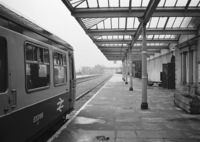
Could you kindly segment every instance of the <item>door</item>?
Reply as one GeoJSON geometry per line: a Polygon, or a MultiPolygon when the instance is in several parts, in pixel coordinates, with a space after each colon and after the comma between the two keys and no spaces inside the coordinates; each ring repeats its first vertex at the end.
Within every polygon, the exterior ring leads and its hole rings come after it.
{"type": "Polygon", "coordinates": [[[75,99],[76,89],[76,78],[75,73],[74,58],[72,51],[70,54],[69,52],[69,67],[70,81],[70,91],[69,106],[71,110],[74,106],[75,99]]]}
{"type": "Polygon", "coordinates": [[[7,112],[13,110],[10,108],[15,108],[16,106],[16,90],[14,89],[9,89],[8,85],[9,81],[8,74],[8,53],[7,42],[5,38],[4,37],[0,37],[0,108],[3,109],[4,113],[6,114],[7,112]]]}
{"type": "Polygon", "coordinates": [[[168,89],[175,89],[175,63],[168,63],[168,89]]]}
{"type": "Polygon", "coordinates": [[[7,52],[6,43],[5,39],[0,37],[0,93],[6,92],[8,86],[6,85],[8,85],[7,74],[7,52]]]}
{"type": "Polygon", "coordinates": [[[163,64],[163,69],[162,78],[162,82],[163,88],[168,88],[168,68],[167,64],[163,64]]]}
{"type": "Polygon", "coordinates": [[[163,64],[163,68],[162,79],[163,88],[174,89],[175,89],[175,63],[166,63],[168,64],[163,64]]]}

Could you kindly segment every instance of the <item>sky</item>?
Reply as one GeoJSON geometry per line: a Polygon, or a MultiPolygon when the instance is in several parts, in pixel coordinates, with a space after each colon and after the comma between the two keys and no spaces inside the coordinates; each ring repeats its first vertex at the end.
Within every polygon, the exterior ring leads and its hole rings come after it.
{"type": "Polygon", "coordinates": [[[93,67],[98,64],[103,65],[107,67],[116,67],[121,66],[121,62],[120,61],[115,64],[113,61],[108,61],[107,59],[93,42],[86,34],[85,32],[76,20],[71,14],[69,10],[64,5],[61,0],[0,0],[0,3],[10,9],[26,18],[35,23],[41,27],[54,34],[66,41],[74,48],[75,63],[76,71],[80,70],[82,66],[86,66],[93,67]]]}

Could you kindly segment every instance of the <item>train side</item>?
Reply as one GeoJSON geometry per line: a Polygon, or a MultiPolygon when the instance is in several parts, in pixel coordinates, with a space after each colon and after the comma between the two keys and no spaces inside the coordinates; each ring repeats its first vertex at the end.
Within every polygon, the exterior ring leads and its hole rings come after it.
{"type": "MultiPolygon", "coordinates": [[[[69,111],[73,108],[75,99],[75,79],[73,50],[57,43],[58,44],[44,42],[30,36],[24,32],[21,33],[6,27],[2,26],[2,20],[0,20],[0,93],[0,142],[27,141],[31,141],[34,136],[40,133],[57,121],[64,118],[69,111]]],[[[30,32],[36,36],[46,40],[46,38],[41,36],[34,32],[30,32]]],[[[23,31],[27,31],[27,29],[23,31]]]]}

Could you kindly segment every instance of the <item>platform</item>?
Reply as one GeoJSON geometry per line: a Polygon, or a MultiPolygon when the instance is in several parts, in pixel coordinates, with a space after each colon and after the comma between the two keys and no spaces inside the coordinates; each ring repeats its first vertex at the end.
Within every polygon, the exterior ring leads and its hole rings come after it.
{"type": "Polygon", "coordinates": [[[142,94],[141,89],[141,79],[133,79],[133,91],[129,91],[129,85],[125,85],[125,84],[122,80],[122,75],[117,75],[117,74],[112,77],[96,95],[86,104],[74,118],[73,120],[65,124],[64,128],[60,134],[56,134],[53,142],[200,142],[200,115],[190,115],[176,107],[173,102],[173,94],[174,90],[165,89],[161,87],[148,87],[148,100],[149,110],[140,110],[142,94]]]}

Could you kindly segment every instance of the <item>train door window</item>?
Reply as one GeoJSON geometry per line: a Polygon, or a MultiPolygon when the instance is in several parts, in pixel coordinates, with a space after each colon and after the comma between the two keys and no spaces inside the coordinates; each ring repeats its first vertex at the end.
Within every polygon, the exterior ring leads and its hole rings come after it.
{"type": "Polygon", "coordinates": [[[26,60],[30,60],[31,62],[33,59],[33,53],[32,55],[33,51],[33,47],[31,45],[27,45],[26,50],[26,60]]]}
{"type": "Polygon", "coordinates": [[[2,93],[6,91],[8,86],[7,85],[8,81],[7,83],[7,53],[6,40],[4,38],[0,37],[0,93],[2,93]]]}
{"type": "Polygon", "coordinates": [[[49,63],[49,54],[48,50],[44,49],[44,63],[49,63]]]}
{"type": "Polygon", "coordinates": [[[74,63],[73,56],[71,57],[71,61],[72,67],[71,65],[72,76],[72,80],[76,79],[75,78],[74,73],[74,63]]]}
{"type": "Polygon", "coordinates": [[[25,48],[26,66],[26,87],[29,92],[35,90],[40,89],[44,89],[48,87],[49,87],[50,81],[50,70],[49,55],[49,51],[45,48],[35,45],[28,43],[27,42],[25,48]]]}
{"type": "Polygon", "coordinates": [[[66,84],[66,79],[67,81],[66,74],[67,68],[66,59],[66,55],[62,53],[54,52],[54,58],[53,56],[54,62],[54,82],[55,86],[62,85],[66,84]]]}

